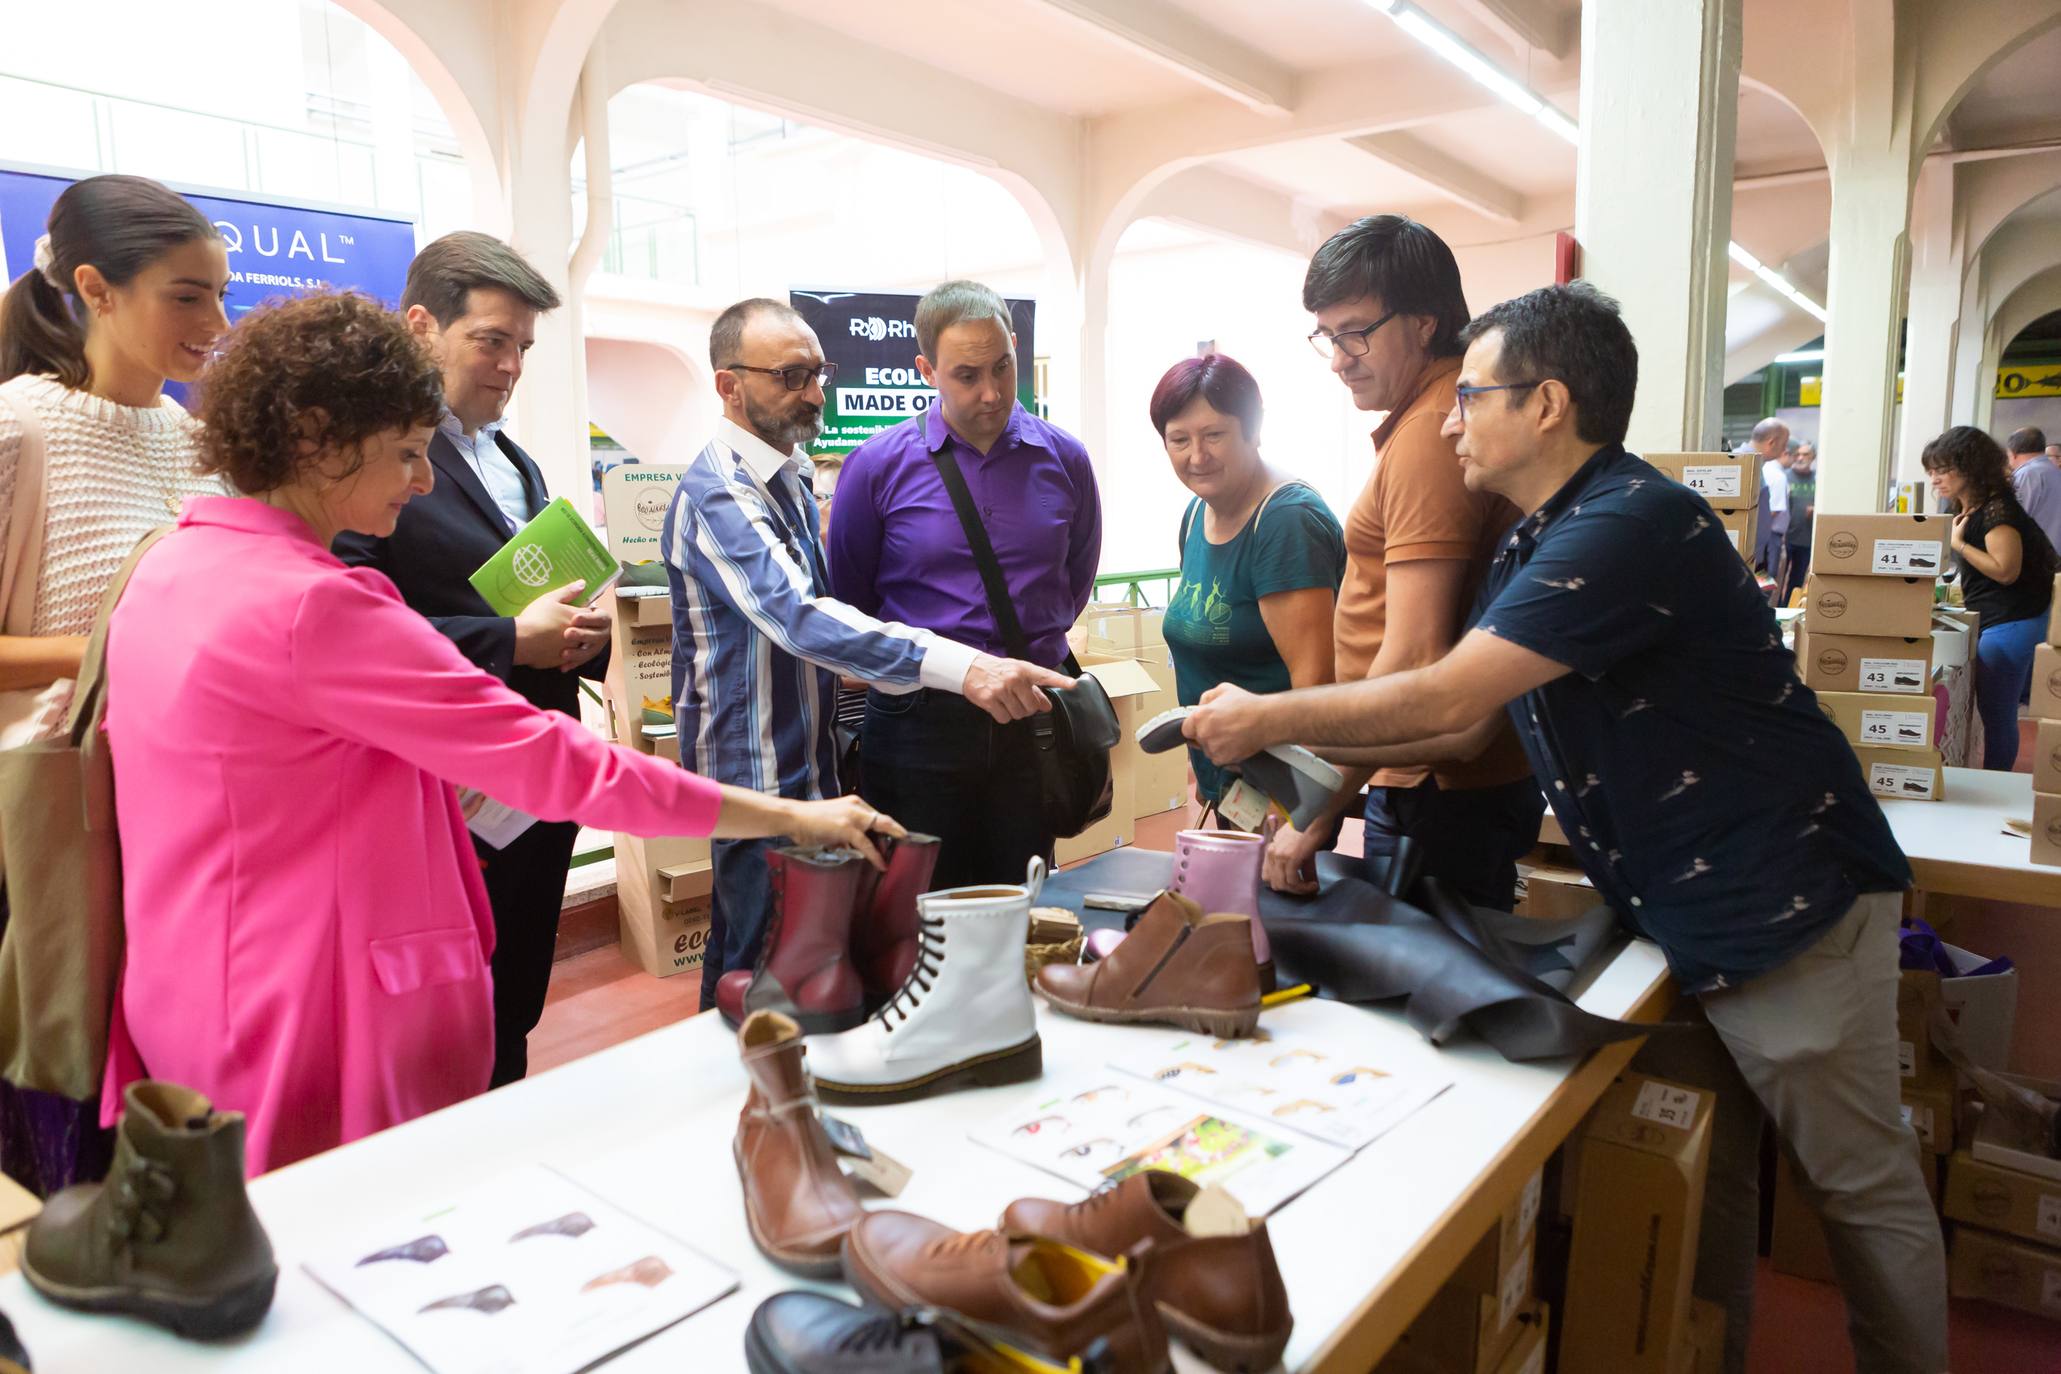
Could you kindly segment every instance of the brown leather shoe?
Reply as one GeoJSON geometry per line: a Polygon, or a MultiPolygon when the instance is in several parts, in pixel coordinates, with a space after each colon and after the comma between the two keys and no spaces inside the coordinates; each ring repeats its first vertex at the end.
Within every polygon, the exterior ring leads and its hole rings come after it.
{"type": "Polygon", "coordinates": [[[1079,1018],[1107,1022],[1163,1022],[1215,1037],[1246,1036],[1254,1030],[1260,1013],[1259,970],[1253,954],[1249,917],[1233,914],[1204,914],[1196,902],[1163,890],[1141,916],[1132,930],[1109,955],[1090,965],[1047,965],[1036,974],[1036,987],[1057,1009],[1079,1018]]]}
{"type": "Polygon", "coordinates": [[[751,1083],[732,1149],[743,1188],[746,1218],[754,1244],[775,1264],[810,1277],[831,1277],[838,1272],[840,1245],[848,1228],[865,1214],[854,1186],[839,1167],[832,1146],[817,1116],[817,1102],[804,1064],[802,1032],[795,1021],[777,1011],[752,1012],[739,1031],[740,1052],[751,1083]]]}
{"type": "Polygon", "coordinates": [[[1001,1217],[1001,1231],[1012,1236],[1036,1235],[1104,1255],[1125,1253],[1142,1241],[1153,1242],[1156,1302],[1171,1333],[1220,1370],[1253,1371],[1272,1369],[1284,1352],[1293,1326],[1286,1292],[1263,1220],[1253,1222],[1222,1189],[1203,1189],[1187,1178],[1163,1170],[1145,1170],[1074,1205],[1030,1198],[1013,1203],[1001,1217]]]}
{"type": "Polygon", "coordinates": [[[913,1307],[939,1308],[1012,1334],[1038,1354],[1062,1362],[1079,1355],[1113,1374],[1160,1374],[1169,1368],[1165,1329],[1150,1297],[1154,1280],[1149,1242],[1118,1258],[1106,1258],[1047,1239],[1009,1238],[991,1230],[961,1235],[935,1222],[904,1213],[880,1210],[866,1215],[847,1235],[843,1256],[845,1277],[863,1295],[893,1311],[913,1307]]]}

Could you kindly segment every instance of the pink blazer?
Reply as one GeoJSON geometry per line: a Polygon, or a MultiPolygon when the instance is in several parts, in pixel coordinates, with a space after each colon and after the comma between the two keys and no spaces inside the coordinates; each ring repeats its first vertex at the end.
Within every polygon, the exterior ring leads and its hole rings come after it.
{"type": "Polygon", "coordinates": [[[102,1108],[111,1120],[125,1084],[144,1075],[181,1083],[248,1117],[248,1171],[254,1175],[484,1092],[491,1068],[491,918],[477,862],[451,783],[469,786],[534,815],[645,835],[707,835],[720,809],[716,786],[668,762],[605,743],[569,716],[537,709],[466,660],[374,570],[345,568],[297,517],[246,498],[197,498],[139,567],[111,622],[108,717],[124,868],[127,955],[102,1108]]]}

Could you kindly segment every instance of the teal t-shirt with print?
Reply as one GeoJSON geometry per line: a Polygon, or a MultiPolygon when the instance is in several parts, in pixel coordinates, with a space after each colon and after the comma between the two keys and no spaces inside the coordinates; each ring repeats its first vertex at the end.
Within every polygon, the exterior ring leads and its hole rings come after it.
{"type": "MultiPolygon", "coordinates": [[[[1341,526],[1321,496],[1304,483],[1292,482],[1275,490],[1232,539],[1222,544],[1209,543],[1201,501],[1192,501],[1183,522],[1187,533],[1181,555],[1181,579],[1164,616],[1163,633],[1174,665],[1178,702],[1193,705],[1207,689],[1225,681],[1257,693],[1283,692],[1291,686],[1288,667],[1273,643],[1258,606],[1261,597],[1320,586],[1337,593],[1346,561],[1341,526]]],[[[1197,750],[1189,752],[1203,800],[1219,798],[1226,775],[1197,750]]]]}

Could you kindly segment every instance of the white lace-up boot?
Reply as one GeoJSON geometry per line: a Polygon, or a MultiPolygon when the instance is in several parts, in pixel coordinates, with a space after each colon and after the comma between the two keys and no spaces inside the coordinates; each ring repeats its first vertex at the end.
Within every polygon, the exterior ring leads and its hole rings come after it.
{"type": "Polygon", "coordinates": [[[885,1103],[911,1099],[965,1085],[991,1086],[1035,1079],[1042,1071],[1041,1045],[1023,965],[1029,915],[1045,877],[1044,860],[1032,858],[1024,886],[999,885],[955,888],[918,896],[920,954],[907,979],[876,1015],[852,1030],[807,1038],[808,1063],[820,1099],[847,1104],[885,1103]]]}

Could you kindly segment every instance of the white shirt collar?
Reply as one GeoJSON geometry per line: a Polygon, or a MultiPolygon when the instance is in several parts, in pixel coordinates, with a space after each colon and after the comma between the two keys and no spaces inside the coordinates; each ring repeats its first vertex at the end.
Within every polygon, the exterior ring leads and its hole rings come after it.
{"type": "Polygon", "coordinates": [[[439,430],[471,447],[483,442],[492,445],[495,436],[506,425],[506,416],[480,426],[470,438],[465,435],[462,422],[446,407],[438,425],[439,430]]]}
{"type": "Polygon", "coordinates": [[[769,482],[784,467],[790,464],[799,465],[807,455],[798,447],[784,455],[756,435],[737,425],[726,417],[720,417],[716,425],[716,437],[728,446],[753,474],[762,482],[769,482]]]}

